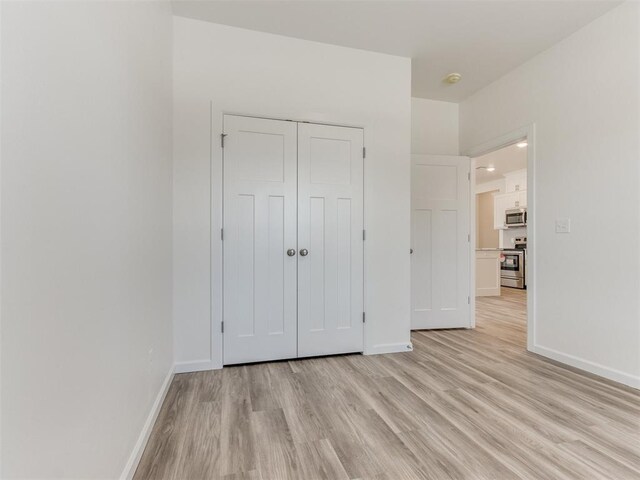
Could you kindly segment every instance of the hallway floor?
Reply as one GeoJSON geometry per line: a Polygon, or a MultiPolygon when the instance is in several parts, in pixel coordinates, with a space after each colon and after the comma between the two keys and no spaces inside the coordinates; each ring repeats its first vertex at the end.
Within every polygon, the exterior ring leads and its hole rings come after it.
{"type": "Polygon", "coordinates": [[[640,479],[640,395],[636,390],[550,362],[526,351],[526,292],[503,288],[503,296],[477,298],[477,329],[469,330],[417,331],[412,334],[414,352],[372,356],[352,355],[228,367],[223,370],[176,375],[135,476],[136,480],[149,479],[353,479],[617,479],[640,479]]]}

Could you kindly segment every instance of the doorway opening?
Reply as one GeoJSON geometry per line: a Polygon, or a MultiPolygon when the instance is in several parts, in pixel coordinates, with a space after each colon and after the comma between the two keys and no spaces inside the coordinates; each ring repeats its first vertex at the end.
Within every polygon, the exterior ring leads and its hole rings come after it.
{"type": "Polygon", "coordinates": [[[530,199],[532,182],[530,139],[528,135],[520,135],[505,142],[480,149],[472,156],[472,168],[475,174],[472,196],[475,206],[472,210],[475,215],[475,244],[472,252],[475,256],[474,292],[476,328],[481,332],[508,342],[518,347],[528,348],[533,339],[529,303],[533,282],[531,257],[533,253],[530,199]]]}

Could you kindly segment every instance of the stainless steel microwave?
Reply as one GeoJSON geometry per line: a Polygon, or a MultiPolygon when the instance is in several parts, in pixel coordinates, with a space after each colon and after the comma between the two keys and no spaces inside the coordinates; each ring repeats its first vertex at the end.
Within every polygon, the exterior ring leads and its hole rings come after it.
{"type": "Polygon", "coordinates": [[[505,226],[509,228],[510,227],[523,227],[527,225],[527,208],[518,208],[514,209],[506,210],[505,215],[505,226]]]}

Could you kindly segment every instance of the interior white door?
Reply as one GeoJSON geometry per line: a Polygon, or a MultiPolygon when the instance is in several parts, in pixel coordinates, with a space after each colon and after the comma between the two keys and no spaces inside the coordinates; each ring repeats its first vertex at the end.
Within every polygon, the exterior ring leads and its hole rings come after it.
{"type": "Polygon", "coordinates": [[[224,162],[224,364],[231,364],[297,357],[296,293],[297,259],[296,230],[297,146],[296,123],[290,122],[226,115],[224,119],[225,142],[223,154],[224,162]]]}
{"type": "Polygon", "coordinates": [[[300,123],[298,129],[298,351],[300,357],[363,351],[363,129],[300,123]]]}
{"type": "Polygon", "coordinates": [[[470,327],[470,214],[470,159],[466,157],[431,155],[412,155],[411,207],[412,239],[411,274],[412,329],[428,329],[470,327]]]}

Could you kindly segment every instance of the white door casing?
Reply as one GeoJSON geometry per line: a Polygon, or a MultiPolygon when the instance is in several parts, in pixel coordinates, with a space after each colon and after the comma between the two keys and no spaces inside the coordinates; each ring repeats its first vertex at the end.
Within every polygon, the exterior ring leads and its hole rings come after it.
{"type": "Polygon", "coordinates": [[[470,304],[471,247],[470,240],[470,161],[468,157],[433,155],[412,155],[411,206],[411,234],[412,242],[411,269],[411,329],[466,328],[471,327],[470,304]]]}
{"type": "Polygon", "coordinates": [[[296,123],[237,116],[224,115],[225,138],[224,153],[224,313],[224,364],[232,364],[297,357],[296,295],[297,255],[287,256],[287,249],[297,249],[296,242],[297,137],[296,123]]]}
{"type": "Polygon", "coordinates": [[[363,129],[301,123],[298,127],[298,248],[308,250],[308,255],[298,257],[298,352],[299,357],[363,351],[363,141],[363,129]]]}

